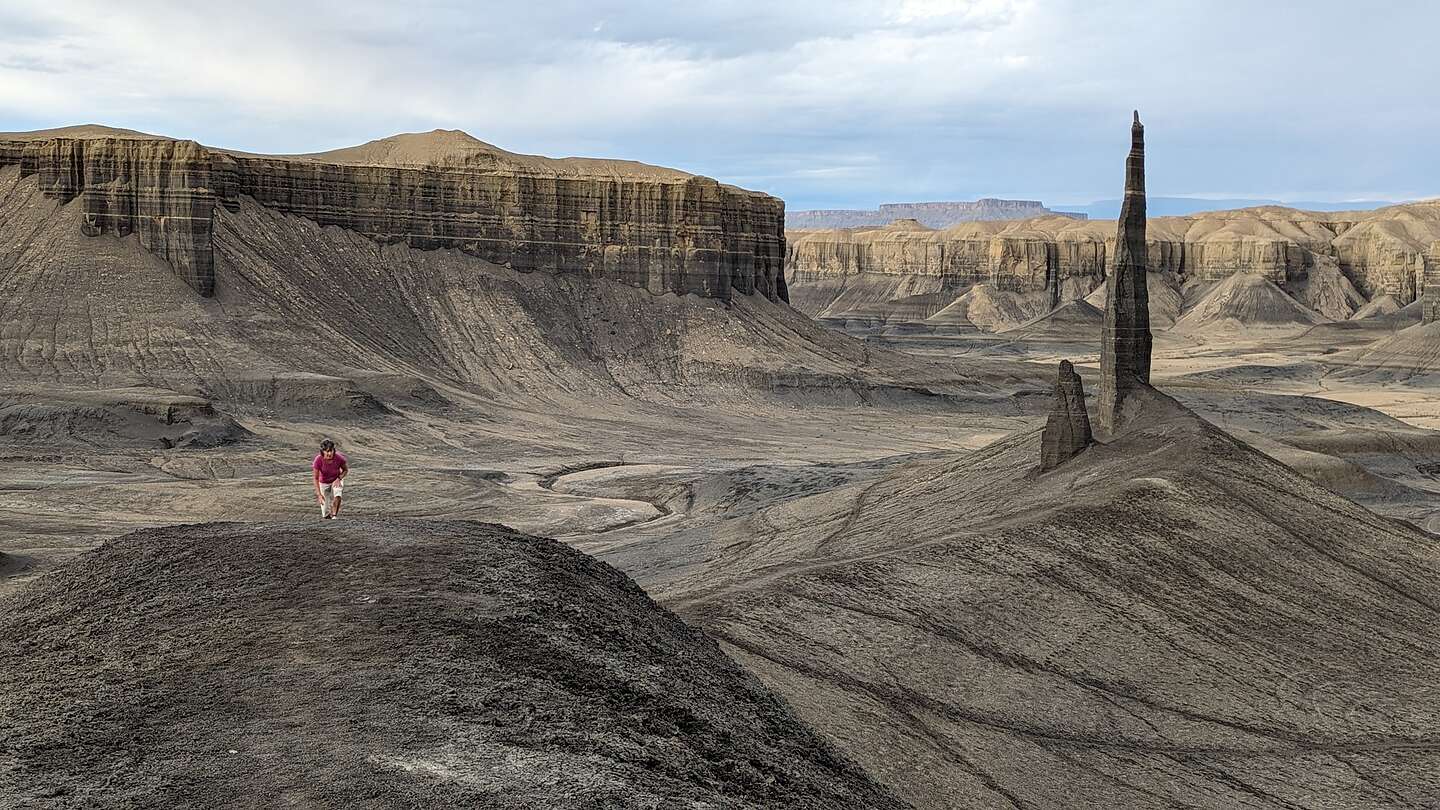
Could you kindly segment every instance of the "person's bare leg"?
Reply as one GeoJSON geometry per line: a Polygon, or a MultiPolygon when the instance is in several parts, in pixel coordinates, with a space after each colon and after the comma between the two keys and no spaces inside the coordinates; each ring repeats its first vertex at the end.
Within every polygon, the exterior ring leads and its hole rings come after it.
{"type": "Polygon", "coordinates": [[[342,496],[336,495],[333,500],[333,505],[331,511],[331,518],[338,517],[340,511],[342,496]]]}

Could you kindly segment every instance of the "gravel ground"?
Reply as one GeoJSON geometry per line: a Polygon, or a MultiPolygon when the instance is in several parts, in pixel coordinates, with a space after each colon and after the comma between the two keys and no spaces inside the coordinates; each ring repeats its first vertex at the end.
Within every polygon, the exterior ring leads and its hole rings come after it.
{"type": "Polygon", "coordinates": [[[397,520],[316,521],[263,524],[214,523],[139,531],[109,542],[0,602],[0,800],[4,807],[256,806],[359,807],[902,807],[795,718],[788,706],[720,651],[715,643],[651,601],[625,574],[558,543],[482,523],[397,520]]]}

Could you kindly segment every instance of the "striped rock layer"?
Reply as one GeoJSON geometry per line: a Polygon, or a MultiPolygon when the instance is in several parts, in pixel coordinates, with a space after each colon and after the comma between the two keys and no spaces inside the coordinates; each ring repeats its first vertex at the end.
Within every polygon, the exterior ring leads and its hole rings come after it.
{"type": "Polygon", "coordinates": [[[629,162],[579,159],[554,160],[508,153],[453,131],[399,136],[347,150],[302,156],[261,156],[219,150],[188,141],[90,127],[32,133],[0,134],[0,168],[18,165],[23,176],[37,175],[44,195],[63,203],[81,200],[84,233],[137,234],[144,247],[163,258],[201,296],[213,295],[215,282],[214,221],[248,197],[268,208],[363,234],[382,243],[403,243],[419,250],[454,249],[523,272],[577,273],[639,286],[656,293],[694,294],[721,299],[757,293],[773,300],[788,300],[784,277],[784,205],[778,199],[686,173],[629,162]]]}

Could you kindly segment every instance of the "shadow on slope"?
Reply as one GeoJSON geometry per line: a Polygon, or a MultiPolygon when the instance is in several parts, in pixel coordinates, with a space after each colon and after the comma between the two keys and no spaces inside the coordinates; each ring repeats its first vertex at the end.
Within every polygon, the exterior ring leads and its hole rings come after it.
{"type": "Polygon", "coordinates": [[[657,606],[620,572],[556,542],[477,522],[371,521],[330,523],[207,524],[142,531],[113,540],[0,603],[0,714],[6,749],[0,761],[0,794],[29,807],[203,804],[209,806],[644,807],[680,802],[689,807],[901,807],[797,720],[785,704],[719,651],[715,643],[657,606]]]}

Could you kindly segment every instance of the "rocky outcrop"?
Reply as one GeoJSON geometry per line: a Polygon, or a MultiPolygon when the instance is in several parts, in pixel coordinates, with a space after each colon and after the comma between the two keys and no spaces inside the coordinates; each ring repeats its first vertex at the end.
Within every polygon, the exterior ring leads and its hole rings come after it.
{"type": "Polygon", "coordinates": [[[913,219],[931,228],[944,228],[961,222],[1026,219],[1050,215],[1085,220],[1086,214],[1050,211],[1039,201],[983,198],[976,201],[950,202],[927,202],[883,204],[874,210],[837,209],[788,212],[786,218],[786,228],[797,229],[815,228],[820,229],[846,228],[882,225],[897,219],[913,219]]]}
{"type": "Polygon", "coordinates": [[[1093,441],[1090,423],[1084,399],[1083,384],[1070,361],[1062,360],[1059,365],[1057,381],[1054,390],[1055,402],[1042,432],[1041,449],[1041,472],[1053,469],[1083,451],[1093,441]]]}
{"type": "Polygon", "coordinates": [[[456,132],[400,136],[349,150],[306,156],[262,156],[225,152],[194,143],[118,131],[92,129],[0,135],[0,167],[18,164],[23,175],[37,175],[44,194],[64,204],[81,198],[85,233],[139,234],[142,245],[166,260],[201,296],[214,292],[214,256],[211,238],[217,209],[237,210],[242,196],[278,211],[361,233],[382,243],[403,243],[418,249],[455,249],[517,270],[574,273],[633,284],[657,293],[689,293],[728,300],[732,295],[758,293],[774,300],[788,300],[783,271],[783,202],[771,197],[681,172],[626,162],[576,159],[555,160],[510,154],[456,132]]]}
{"type": "Polygon", "coordinates": [[[51,138],[25,141],[0,138],[0,167],[19,164],[22,175],[36,175],[44,195],[64,205],[79,197],[83,216],[82,232],[93,237],[105,232],[123,237],[135,232],[144,247],[167,261],[177,274],[204,297],[214,294],[213,211],[217,200],[225,198],[233,172],[228,170],[226,159],[191,141],[119,138],[51,138]]]}
{"type": "MultiPolygon", "coordinates": [[[[1424,288],[1425,253],[1440,236],[1440,203],[1428,201],[1365,212],[1318,213],[1269,206],[1147,221],[1146,262],[1153,272],[1167,272],[1180,281],[1221,281],[1237,273],[1257,274],[1292,292],[1308,285],[1317,273],[1328,277],[1337,272],[1366,299],[1389,294],[1402,304],[1413,302],[1424,288]]],[[[1048,217],[1021,221],[967,223],[940,230],[912,226],[788,232],[786,269],[801,309],[816,317],[841,313],[805,309],[807,285],[843,286],[855,282],[873,285],[872,277],[923,276],[939,287],[959,292],[982,281],[1001,289],[1028,292],[1060,289],[1069,278],[1097,287],[1116,257],[1115,233],[1110,223],[1048,217]]],[[[1326,312],[1333,317],[1348,317],[1348,312],[1326,312]]]]}
{"type": "Polygon", "coordinates": [[[1137,390],[1149,387],[1152,338],[1149,326],[1149,308],[1146,281],[1147,266],[1144,166],[1144,129],[1136,112],[1132,126],[1132,145],[1126,161],[1125,193],[1118,228],[1115,268],[1108,282],[1101,352],[1101,372],[1096,421],[1103,436],[1113,435],[1126,421],[1126,400],[1137,390]]]}

